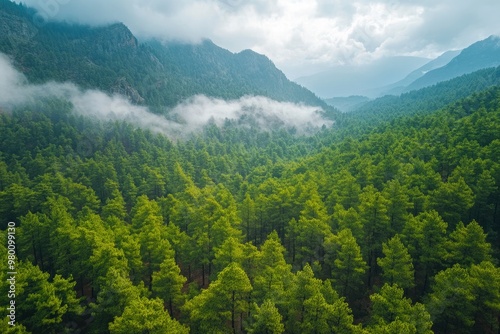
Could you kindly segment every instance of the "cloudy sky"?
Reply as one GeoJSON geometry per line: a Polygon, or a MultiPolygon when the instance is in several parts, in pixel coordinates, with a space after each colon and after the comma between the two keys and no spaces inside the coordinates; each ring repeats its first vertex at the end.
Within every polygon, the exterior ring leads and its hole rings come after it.
{"type": "Polygon", "coordinates": [[[357,1],[339,0],[21,0],[25,4],[35,7],[48,19],[65,20],[91,24],[102,24],[119,21],[123,22],[140,38],[154,37],[166,40],[178,40],[196,42],[203,38],[209,38],[220,46],[235,52],[248,48],[268,56],[292,79],[302,75],[311,74],[327,67],[340,64],[364,63],[383,56],[404,55],[434,57],[447,50],[464,48],[474,42],[494,34],[500,34],[500,0],[383,0],[377,1],[361,0],[357,1]]]}

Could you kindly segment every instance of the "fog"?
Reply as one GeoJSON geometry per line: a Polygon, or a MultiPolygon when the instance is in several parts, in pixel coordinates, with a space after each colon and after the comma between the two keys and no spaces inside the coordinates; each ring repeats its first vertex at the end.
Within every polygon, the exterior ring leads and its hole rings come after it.
{"type": "Polygon", "coordinates": [[[105,121],[112,120],[126,121],[138,127],[162,134],[172,139],[182,138],[194,132],[201,131],[207,123],[212,122],[221,126],[227,119],[243,126],[256,126],[265,131],[280,127],[295,128],[299,134],[309,134],[324,126],[332,126],[332,121],[323,118],[321,108],[276,101],[260,96],[245,96],[239,99],[227,101],[200,95],[189,98],[167,112],[177,121],[169,120],[162,116],[153,113],[146,107],[132,104],[126,97],[119,95],[110,95],[98,90],[83,90],[72,83],[65,83],[51,82],[37,85],[28,83],[25,77],[14,68],[8,57],[0,53],[0,107],[8,110],[20,106],[33,103],[40,99],[52,97],[68,100],[76,113],[105,121]]]}
{"type": "Polygon", "coordinates": [[[235,121],[239,124],[248,126],[252,125],[256,125],[262,130],[271,130],[280,127],[295,128],[301,134],[307,134],[317,130],[324,125],[331,126],[333,122],[322,118],[322,108],[301,105],[287,102],[278,102],[262,96],[245,96],[235,100],[231,100],[227,101],[208,97],[201,95],[197,95],[177,105],[171,112],[179,116],[184,120],[186,125],[190,132],[201,130],[206,123],[210,122],[214,122],[218,125],[222,125],[227,119],[235,121]]]}

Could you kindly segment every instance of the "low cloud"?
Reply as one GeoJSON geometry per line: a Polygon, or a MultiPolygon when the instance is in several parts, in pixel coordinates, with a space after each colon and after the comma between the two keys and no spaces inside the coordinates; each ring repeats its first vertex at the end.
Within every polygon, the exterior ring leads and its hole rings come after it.
{"type": "Polygon", "coordinates": [[[200,131],[207,123],[211,122],[221,126],[227,119],[243,126],[256,126],[263,130],[271,130],[281,127],[294,128],[301,134],[308,134],[324,126],[332,126],[332,121],[323,118],[321,108],[276,101],[260,96],[246,96],[236,100],[229,101],[198,95],[184,101],[169,111],[169,115],[178,121],[173,121],[149,111],[147,107],[132,104],[127,98],[120,95],[110,95],[98,90],[83,90],[72,83],[61,83],[53,82],[37,85],[29,84],[25,77],[14,68],[8,58],[0,53],[0,108],[10,109],[25,104],[32,104],[43,98],[53,97],[68,100],[73,105],[73,109],[76,113],[106,121],[111,120],[126,121],[138,127],[162,134],[172,139],[179,139],[194,132],[200,131]]]}
{"type": "Polygon", "coordinates": [[[79,114],[94,117],[103,120],[122,120],[127,121],[139,127],[147,129],[164,134],[170,137],[175,136],[180,131],[181,125],[149,112],[147,108],[131,104],[125,97],[118,95],[109,95],[101,91],[95,90],[82,90],[74,84],[70,83],[63,83],[49,82],[44,84],[36,85],[29,84],[25,77],[14,68],[7,57],[0,53],[0,72],[2,75],[0,78],[0,107],[9,109],[18,106],[26,104],[33,104],[38,100],[44,98],[53,97],[67,100],[72,103],[74,111],[79,114]]]}
{"type": "Polygon", "coordinates": [[[237,100],[232,100],[228,101],[207,97],[203,95],[197,95],[183,102],[173,109],[172,113],[178,115],[184,120],[190,131],[199,131],[203,126],[209,122],[214,122],[218,125],[222,125],[227,119],[232,120],[242,125],[247,126],[254,125],[263,130],[271,130],[281,127],[296,128],[300,134],[306,134],[317,130],[324,125],[331,126],[333,122],[322,118],[322,108],[301,105],[285,102],[278,102],[262,96],[244,96],[237,100]]]}

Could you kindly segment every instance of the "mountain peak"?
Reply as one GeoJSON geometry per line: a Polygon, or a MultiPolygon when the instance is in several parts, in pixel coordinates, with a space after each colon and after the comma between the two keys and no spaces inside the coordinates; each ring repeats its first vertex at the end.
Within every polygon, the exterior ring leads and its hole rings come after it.
{"type": "Polygon", "coordinates": [[[494,45],[498,48],[500,48],[500,36],[498,35],[491,35],[484,41],[487,41],[494,45]]]}
{"type": "Polygon", "coordinates": [[[478,41],[472,44],[464,50],[464,51],[468,52],[472,50],[474,50],[480,47],[480,48],[487,47],[487,48],[491,47],[496,48],[500,48],[500,36],[496,35],[490,35],[488,38],[478,41]]]}
{"type": "Polygon", "coordinates": [[[120,22],[116,23],[103,27],[98,38],[99,40],[103,40],[104,43],[108,43],[112,49],[123,48],[138,48],[138,43],[137,39],[129,29],[127,26],[120,22]]]}

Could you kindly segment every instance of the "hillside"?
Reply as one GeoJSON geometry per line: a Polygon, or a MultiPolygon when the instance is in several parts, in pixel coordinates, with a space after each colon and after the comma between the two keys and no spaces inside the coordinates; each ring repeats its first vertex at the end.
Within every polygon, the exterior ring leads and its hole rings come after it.
{"type": "Polygon", "coordinates": [[[500,85],[500,67],[481,70],[439,83],[433,86],[424,88],[406,93],[396,96],[385,96],[365,103],[354,110],[348,115],[344,115],[342,121],[337,122],[346,126],[359,128],[361,123],[369,127],[372,127],[385,121],[391,121],[402,116],[412,116],[416,114],[427,114],[444,107],[454,102],[478,92],[500,85]]]}
{"type": "Polygon", "coordinates": [[[16,67],[22,71],[31,82],[44,82],[52,80],[73,82],[84,88],[97,88],[110,93],[119,93],[129,97],[132,102],[156,106],[172,106],[184,99],[193,95],[200,94],[227,99],[234,99],[246,95],[262,95],[280,101],[300,102],[306,104],[326,107],[326,104],[309,91],[288,80],[282,72],[266,57],[249,50],[234,54],[208,41],[195,45],[188,45],[150,41],[139,42],[126,26],[119,23],[102,27],[93,27],[52,22],[37,28],[33,22],[34,11],[6,0],[0,0],[0,16],[2,20],[0,27],[0,51],[11,56],[15,61],[16,67]]]}

